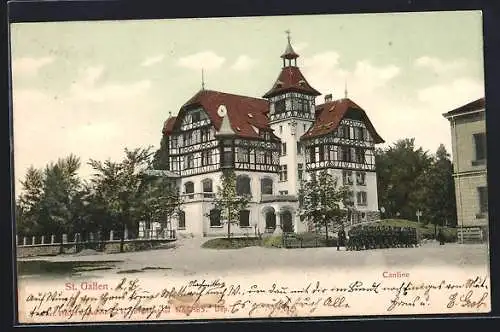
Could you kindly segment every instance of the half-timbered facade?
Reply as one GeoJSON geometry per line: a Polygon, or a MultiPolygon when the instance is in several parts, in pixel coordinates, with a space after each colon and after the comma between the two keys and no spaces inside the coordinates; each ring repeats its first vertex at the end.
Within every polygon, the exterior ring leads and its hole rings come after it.
{"type": "Polygon", "coordinates": [[[335,101],[327,100],[324,104],[316,105],[316,98],[321,94],[309,84],[297,65],[298,54],[294,51],[288,38],[287,47],[282,56],[283,65],[276,81],[262,98],[256,98],[203,89],[197,93],[180,108],[177,116],[168,118],[163,127],[164,144],[167,148],[168,171],[179,175],[177,184],[184,199],[183,211],[176,220],[177,231],[203,236],[224,235],[227,231],[220,219],[220,214],[213,209],[213,200],[224,168],[233,168],[237,176],[237,193],[251,195],[250,205],[246,211],[241,211],[239,225],[232,227],[234,235],[288,231],[303,232],[308,228],[298,217],[298,193],[301,181],[311,172],[327,169],[352,188],[356,209],[360,213],[354,215],[352,222],[375,220],[378,216],[374,151],[375,144],[383,142],[382,138],[378,135],[363,109],[347,98],[335,101]]]}

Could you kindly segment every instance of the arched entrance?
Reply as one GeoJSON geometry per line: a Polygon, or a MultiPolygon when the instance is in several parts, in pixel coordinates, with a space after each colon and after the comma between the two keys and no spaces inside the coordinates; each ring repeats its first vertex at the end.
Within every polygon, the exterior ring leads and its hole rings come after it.
{"type": "Polygon", "coordinates": [[[274,208],[270,207],[269,207],[264,210],[265,222],[265,226],[266,232],[273,232],[276,228],[276,214],[274,208]]]}
{"type": "Polygon", "coordinates": [[[293,221],[292,214],[290,211],[286,210],[281,213],[281,223],[282,229],[284,233],[289,233],[294,231],[293,225],[293,221]]]}

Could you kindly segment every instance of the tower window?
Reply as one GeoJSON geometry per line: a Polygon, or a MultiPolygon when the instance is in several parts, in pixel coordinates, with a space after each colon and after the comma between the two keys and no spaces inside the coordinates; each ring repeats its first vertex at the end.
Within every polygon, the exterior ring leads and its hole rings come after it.
{"type": "Polygon", "coordinates": [[[281,166],[280,167],[280,181],[287,181],[287,165],[283,165],[281,166]]]}
{"type": "Polygon", "coordinates": [[[281,113],[285,112],[285,100],[283,99],[281,100],[276,101],[275,106],[275,113],[281,113]]]}
{"type": "Polygon", "coordinates": [[[193,199],[194,197],[194,183],[190,181],[191,182],[186,182],[184,186],[185,188],[185,194],[189,194],[188,198],[193,199]]]}
{"type": "Polygon", "coordinates": [[[284,156],[286,155],[286,143],[282,143],[281,146],[281,155],[284,156]]]}

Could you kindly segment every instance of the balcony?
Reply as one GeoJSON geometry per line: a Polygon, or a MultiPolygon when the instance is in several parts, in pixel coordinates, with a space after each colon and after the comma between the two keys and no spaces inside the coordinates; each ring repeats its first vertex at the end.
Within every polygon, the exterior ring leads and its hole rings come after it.
{"type": "Polygon", "coordinates": [[[294,202],[298,201],[298,197],[295,195],[270,195],[262,194],[261,197],[261,203],[278,202],[294,202]]]}

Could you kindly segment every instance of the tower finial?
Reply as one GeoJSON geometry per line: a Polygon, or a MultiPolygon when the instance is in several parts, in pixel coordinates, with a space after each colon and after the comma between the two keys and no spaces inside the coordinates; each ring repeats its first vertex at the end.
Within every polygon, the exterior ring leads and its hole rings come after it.
{"type": "Polygon", "coordinates": [[[205,90],[205,86],[204,75],[204,69],[202,68],[201,72],[202,76],[201,79],[202,77],[202,83],[201,81],[202,85],[202,90],[205,90]]]}
{"type": "Polygon", "coordinates": [[[291,43],[291,39],[290,34],[291,32],[288,28],[287,30],[285,30],[286,35],[287,33],[287,39],[289,44],[291,43]]]}
{"type": "Polygon", "coordinates": [[[347,81],[347,80],[346,78],[345,83],[345,87],[344,94],[345,94],[344,98],[347,99],[348,97],[347,81]]]}

